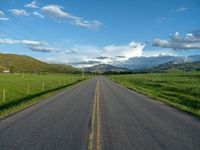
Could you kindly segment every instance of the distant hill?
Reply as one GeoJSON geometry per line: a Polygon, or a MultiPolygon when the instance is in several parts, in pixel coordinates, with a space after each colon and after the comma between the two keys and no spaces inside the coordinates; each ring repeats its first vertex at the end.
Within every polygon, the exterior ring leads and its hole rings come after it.
{"type": "Polygon", "coordinates": [[[125,67],[131,70],[136,71],[140,71],[149,68],[157,66],[170,61],[174,61],[178,63],[189,62],[200,61],[200,55],[195,55],[187,57],[175,56],[165,56],[160,55],[160,56],[143,57],[133,57],[128,60],[124,62],[121,62],[117,64],[111,64],[118,67],[125,67]]]}
{"type": "Polygon", "coordinates": [[[196,54],[198,55],[192,55],[187,57],[190,59],[194,62],[196,61],[200,61],[200,55],[196,54]]]}
{"type": "Polygon", "coordinates": [[[9,69],[11,72],[16,73],[38,73],[42,72],[57,73],[73,73],[79,71],[78,69],[74,68],[71,66],[60,64],[49,64],[38,60],[28,56],[11,54],[0,54],[0,72],[1,72],[6,69],[9,69]]]}
{"type": "Polygon", "coordinates": [[[189,62],[181,63],[177,64],[177,63],[173,61],[169,61],[169,62],[162,64],[158,66],[143,70],[145,71],[143,72],[162,72],[177,71],[200,71],[200,61],[194,62],[189,62]]]}
{"type": "Polygon", "coordinates": [[[110,72],[126,72],[131,71],[129,69],[120,67],[116,67],[108,64],[101,64],[97,65],[90,67],[85,68],[85,72],[95,72],[99,73],[110,72]]]}

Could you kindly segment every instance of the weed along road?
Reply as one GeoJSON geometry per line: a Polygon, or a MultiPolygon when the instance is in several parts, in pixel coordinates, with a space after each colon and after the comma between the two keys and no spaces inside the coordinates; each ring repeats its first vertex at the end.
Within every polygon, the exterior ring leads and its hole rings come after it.
{"type": "Polygon", "coordinates": [[[15,114],[5,119],[0,121],[0,150],[56,150],[123,150],[146,149],[156,150],[160,149],[181,150],[185,149],[198,150],[200,149],[200,120],[196,117],[190,115],[181,111],[177,110],[159,102],[152,100],[147,97],[125,88],[104,77],[99,77],[90,79],[76,85],[71,88],[45,100],[29,108],[15,114]]]}

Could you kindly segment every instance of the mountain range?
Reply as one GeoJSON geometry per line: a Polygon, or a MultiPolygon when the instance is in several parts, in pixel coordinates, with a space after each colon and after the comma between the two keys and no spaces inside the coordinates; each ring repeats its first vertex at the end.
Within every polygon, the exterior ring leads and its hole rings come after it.
{"type": "MultiPolygon", "coordinates": [[[[191,55],[193,56],[184,57],[168,56],[146,57],[134,57],[124,62],[113,64],[112,65],[108,64],[101,64],[90,67],[84,68],[85,72],[96,72],[98,73],[113,72],[165,72],[171,70],[192,71],[199,71],[200,69],[200,55],[191,55]]],[[[69,65],[59,64],[52,64],[40,61],[34,58],[28,56],[11,54],[0,54],[0,72],[7,69],[14,73],[38,73],[42,72],[57,73],[75,73],[80,72],[80,69],[75,68],[69,65]]]]}
{"type": "Polygon", "coordinates": [[[148,72],[146,73],[152,72],[150,73],[157,72],[163,72],[178,71],[200,71],[200,61],[190,62],[181,63],[177,63],[173,61],[169,61],[169,62],[159,65],[158,66],[142,70],[144,71],[142,72],[148,72]]]}
{"type": "Polygon", "coordinates": [[[128,60],[127,61],[114,64],[112,65],[119,67],[124,67],[129,69],[133,71],[138,71],[153,67],[155,67],[162,64],[172,61],[175,63],[180,64],[180,63],[191,62],[200,61],[200,55],[194,55],[186,57],[174,56],[164,56],[160,55],[162,56],[148,57],[133,57],[128,60]]]}
{"type": "Polygon", "coordinates": [[[108,64],[98,64],[100,65],[91,66],[93,67],[88,67],[84,69],[86,73],[87,72],[95,72],[99,73],[110,72],[129,72],[130,70],[126,68],[118,67],[113,66],[108,64]]]}

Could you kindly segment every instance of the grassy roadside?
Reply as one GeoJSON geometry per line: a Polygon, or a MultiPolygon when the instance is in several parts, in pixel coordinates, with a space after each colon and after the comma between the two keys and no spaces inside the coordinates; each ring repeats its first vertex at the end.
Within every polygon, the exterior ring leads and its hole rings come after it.
{"type": "Polygon", "coordinates": [[[108,78],[128,88],[136,91],[146,95],[154,99],[164,102],[169,105],[181,110],[191,113],[200,117],[200,72],[183,72],[175,73],[171,72],[173,73],[163,73],[147,74],[143,74],[121,75],[114,75],[108,76],[108,78]]]}
{"type": "MultiPolygon", "coordinates": [[[[24,109],[41,101],[50,96],[55,95],[55,94],[64,90],[65,90],[73,85],[78,83],[84,80],[89,78],[90,77],[86,77],[85,79],[75,76],[74,76],[73,80],[71,77],[73,77],[68,75],[64,77],[62,76],[64,75],[56,74],[57,75],[53,75],[47,76],[45,78],[45,80],[41,80],[44,78],[39,76],[39,77],[35,76],[33,77],[29,75],[28,81],[30,82],[29,84],[33,83],[34,85],[36,84],[37,86],[37,81],[44,82],[47,80],[49,85],[52,82],[54,83],[56,81],[52,79],[58,78],[59,79],[64,78],[65,80],[64,79],[65,82],[60,84],[53,87],[51,86],[47,88],[47,84],[44,90],[40,90],[36,89],[39,87],[35,86],[34,88],[35,88],[31,93],[27,94],[21,93],[21,92],[23,88],[23,84],[14,84],[20,81],[18,79],[18,76],[16,80],[16,76],[14,75],[6,76],[8,79],[11,83],[10,85],[6,85],[10,88],[7,88],[8,94],[10,94],[10,97],[5,100],[0,99],[0,119],[6,117],[4,116],[9,116],[9,115],[24,109]],[[70,76],[70,80],[66,81],[66,78],[69,78],[70,76]],[[53,80],[53,81],[48,81],[49,79],[53,80]],[[31,79],[33,79],[33,82],[31,82],[31,79]],[[13,79],[14,77],[14,81],[13,79]]],[[[5,83],[6,80],[1,80],[2,78],[0,79],[0,83],[5,83]]],[[[1,85],[0,88],[1,90],[1,85]]]]}

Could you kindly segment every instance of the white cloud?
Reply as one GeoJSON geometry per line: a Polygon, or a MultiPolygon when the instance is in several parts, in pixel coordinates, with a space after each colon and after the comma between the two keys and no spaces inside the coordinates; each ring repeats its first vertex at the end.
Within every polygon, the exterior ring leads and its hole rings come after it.
{"type": "Polygon", "coordinates": [[[4,16],[6,14],[4,12],[0,10],[0,16],[4,16]]]}
{"type": "Polygon", "coordinates": [[[55,48],[49,47],[48,48],[48,44],[44,42],[37,41],[27,40],[21,40],[5,39],[0,39],[0,44],[20,44],[28,46],[29,49],[33,51],[42,52],[60,52],[60,50],[55,48]]]}
{"type": "Polygon", "coordinates": [[[38,41],[24,40],[20,40],[6,39],[0,39],[0,44],[18,44],[33,45],[40,45],[44,43],[38,41]]]}
{"type": "Polygon", "coordinates": [[[96,20],[91,21],[83,20],[81,18],[79,19],[74,19],[72,23],[78,26],[90,29],[94,30],[98,30],[99,28],[102,24],[100,21],[96,20]]]}
{"type": "Polygon", "coordinates": [[[33,51],[44,52],[58,52],[60,51],[54,48],[41,46],[32,46],[29,48],[33,51]]]}
{"type": "Polygon", "coordinates": [[[63,11],[63,9],[62,11],[63,7],[56,5],[47,5],[43,7],[42,10],[44,12],[52,16],[57,17],[63,18],[67,17],[65,18],[71,18],[69,19],[74,18],[71,14],[68,13],[63,11]]]}
{"type": "Polygon", "coordinates": [[[63,19],[67,19],[73,24],[80,27],[86,28],[92,30],[98,30],[102,24],[101,23],[100,21],[96,20],[89,21],[84,19],[80,17],[75,16],[65,11],[63,11],[63,7],[56,5],[48,5],[44,6],[41,10],[43,10],[41,11],[53,17],[63,19]]]}
{"type": "Polygon", "coordinates": [[[143,43],[131,42],[126,44],[120,45],[116,45],[114,44],[101,47],[94,46],[88,45],[90,46],[84,45],[80,45],[70,48],[73,49],[78,49],[79,51],[76,55],[65,56],[71,60],[71,62],[67,62],[78,67],[84,67],[102,63],[107,64],[113,64],[113,63],[125,61],[132,57],[138,57],[142,56],[143,49],[145,46],[143,43]]]}
{"type": "Polygon", "coordinates": [[[119,58],[120,59],[126,60],[132,57],[140,57],[142,54],[143,49],[145,46],[146,45],[142,43],[130,42],[129,44],[125,45],[111,45],[104,47],[104,52],[105,50],[104,56],[115,57],[119,58]],[[118,56],[122,56],[123,57],[118,57],[118,56]]]}
{"type": "Polygon", "coordinates": [[[182,6],[184,7],[181,7],[177,9],[176,8],[176,12],[180,13],[181,12],[187,11],[188,9],[189,8],[182,6]]]}
{"type": "Polygon", "coordinates": [[[29,14],[25,11],[27,10],[19,9],[11,9],[10,12],[15,15],[20,16],[27,16],[29,14]]]}
{"type": "Polygon", "coordinates": [[[5,17],[0,17],[0,21],[8,21],[10,19],[5,17]]]}
{"type": "Polygon", "coordinates": [[[32,13],[34,16],[38,17],[43,19],[45,17],[38,12],[36,11],[32,13]]]}
{"type": "Polygon", "coordinates": [[[70,50],[66,50],[65,53],[68,54],[73,54],[81,52],[79,50],[79,49],[74,48],[70,50]]]}
{"type": "Polygon", "coordinates": [[[32,8],[40,8],[37,6],[37,2],[36,1],[32,1],[32,2],[25,5],[25,7],[32,8]]]}
{"type": "Polygon", "coordinates": [[[171,36],[170,37],[169,39],[154,39],[153,41],[149,42],[154,46],[165,48],[172,48],[176,50],[182,49],[180,50],[193,49],[200,49],[200,36],[197,35],[199,34],[189,33],[184,36],[182,36],[177,32],[171,36]]]}
{"type": "Polygon", "coordinates": [[[145,50],[142,52],[142,56],[147,57],[151,57],[154,56],[152,57],[163,56],[177,56],[176,52],[172,50],[145,50]]]}
{"type": "Polygon", "coordinates": [[[0,10],[0,21],[8,21],[10,19],[6,17],[5,18],[5,13],[4,12],[0,10]]]}
{"type": "Polygon", "coordinates": [[[172,9],[171,12],[174,13],[174,12],[177,13],[181,13],[187,11],[189,8],[183,6],[176,9],[172,9]]]}

